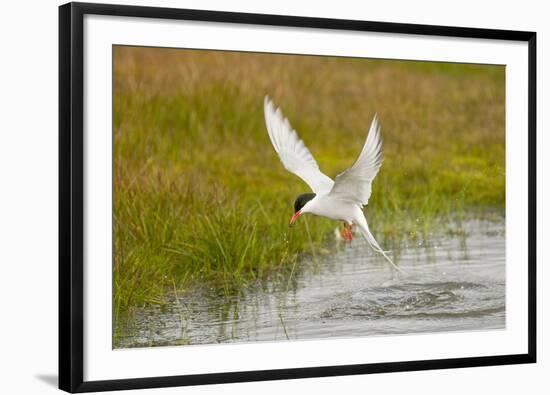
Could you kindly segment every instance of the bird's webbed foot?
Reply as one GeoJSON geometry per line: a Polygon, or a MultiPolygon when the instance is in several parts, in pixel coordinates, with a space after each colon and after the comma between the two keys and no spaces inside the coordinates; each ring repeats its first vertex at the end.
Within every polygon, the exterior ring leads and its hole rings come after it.
{"type": "Polygon", "coordinates": [[[341,232],[341,235],[345,242],[346,241],[348,240],[348,234],[347,225],[344,221],[344,226],[341,232]]]}

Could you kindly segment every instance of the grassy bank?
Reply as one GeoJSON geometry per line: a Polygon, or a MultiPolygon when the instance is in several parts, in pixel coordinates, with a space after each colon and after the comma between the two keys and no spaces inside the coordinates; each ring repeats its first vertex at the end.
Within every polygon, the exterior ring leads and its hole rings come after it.
{"type": "Polygon", "coordinates": [[[361,149],[375,111],[380,116],[386,158],[373,187],[373,194],[366,212],[373,232],[384,247],[396,246],[405,237],[422,237],[437,218],[454,216],[469,210],[503,209],[505,180],[504,119],[504,67],[310,57],[117,47],[114,53],[114,213],[115,235],[114,285],[115,321],[145,303],[160,303],[167,287],[191,285],[206,281],[229,292],[248,282],[289,270],[299,257],[327,244],[337,223],[318,218],[301,218],[291,232],[287,227],[295,197],[309,188],[283,169],[271,145],[263,122],[263,96],[269,94],[285,113],[316,158],[322,170],[332,177],[351,165],[361,149]]]}

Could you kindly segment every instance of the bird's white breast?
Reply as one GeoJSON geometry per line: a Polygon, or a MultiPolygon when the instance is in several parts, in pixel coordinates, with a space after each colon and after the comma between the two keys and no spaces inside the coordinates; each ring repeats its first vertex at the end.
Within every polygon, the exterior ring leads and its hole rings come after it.
{"type": "Polygon", "coordinates": [[[322,216],[330,219],[351,222],[356,216],[359,208],[355,203],[351,202],[334,199],[327,195],[320,195],[311,200],[307,211],[315,215],[322,216]]]}

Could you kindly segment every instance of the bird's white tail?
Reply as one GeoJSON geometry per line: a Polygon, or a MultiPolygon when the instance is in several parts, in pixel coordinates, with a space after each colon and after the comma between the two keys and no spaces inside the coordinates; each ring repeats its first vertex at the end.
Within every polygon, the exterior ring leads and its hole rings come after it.
{"type": "Polygon", "coordinates": [[[360,232],[365,239],[373,250],[379,253],[384,256],[384,257],[392,266],[394,268],[401,273],[404,274],[403,270],[399,268],[379,245],[370,231],[367,222],[365,218],[361,221],[354,221],[358,228],[359,228],[360,232]]]}

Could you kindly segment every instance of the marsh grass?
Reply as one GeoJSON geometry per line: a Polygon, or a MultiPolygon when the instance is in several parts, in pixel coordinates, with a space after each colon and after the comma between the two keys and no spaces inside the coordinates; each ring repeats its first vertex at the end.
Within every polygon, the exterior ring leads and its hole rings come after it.
{"type": "Polygon", "coordinates": [[[319,218],[300,219],[291,231],[288,226],[295,196],[308,190],[306,185],[283,169],[268,139],[263,120],[263,96],[269,94],[282,108],[323,169],[331,178],[352,164],[361,148],[375,111],[380,116],[386,159],[373,187],[373,194],[365,211],[374,234],[386,249],[397,249],[404,238],[422,240],[441,223],[460,220],[470,212],[503,211],[505,198],[504,67],[432,63],[144,48],[116,47],[114,53],[114,307],[115,327],[141,305],[163,303],[163,296],[174,287],[192,287],[208,282],[229,296],[248,284],[299,269],[299,257],[331,252],[335,222],[319,218]]]}

